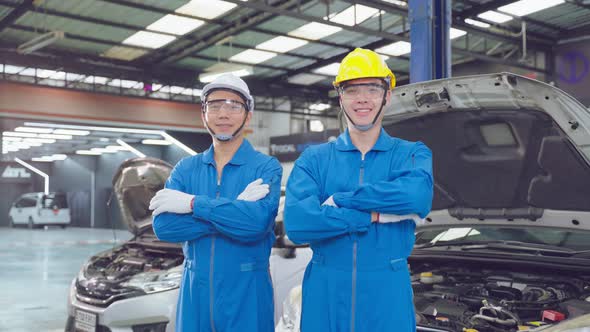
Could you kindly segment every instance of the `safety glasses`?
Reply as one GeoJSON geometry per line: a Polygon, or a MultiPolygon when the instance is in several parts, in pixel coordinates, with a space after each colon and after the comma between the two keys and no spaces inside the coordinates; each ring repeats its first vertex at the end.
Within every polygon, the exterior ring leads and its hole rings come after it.
{"type": "Polygon", "coordinates": [[[340,88],[340,96],[345,100],[352,100],[357,99],[364,96],[364,97],[372,99],[378,99],[383,98],[386,91],[386,89],[384,85],[376,83],[361,83],[359,84],[349,84],[345,85],[340,88]]]}
{"type": "Polygon", "coordinates": [[[243,103],[235,100],[227,99],[216,99],[214,100],[210,100],[204,103],[204,109],[205,113],[216,114],[220,113],[222,109],[223,110],[230,114],[236,114],[234,115],[241,114],[246,109],[246,105],[243,103]]]}

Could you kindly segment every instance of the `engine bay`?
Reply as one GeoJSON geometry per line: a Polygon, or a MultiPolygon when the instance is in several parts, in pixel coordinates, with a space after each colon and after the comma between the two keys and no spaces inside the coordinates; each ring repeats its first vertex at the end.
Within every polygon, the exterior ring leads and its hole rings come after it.
{"type": "Polygon", "coordinates": [[[412,283],[418,325],[452,331],[526,331],[590,313],[590,273],[570,272],[559,270],[552,270],[515,268],[510,266],[496,266],[479,264],[468,267],[463,261],[461,264],[446,263],[442,266],[429,263],[412,263],[412,283]]]}

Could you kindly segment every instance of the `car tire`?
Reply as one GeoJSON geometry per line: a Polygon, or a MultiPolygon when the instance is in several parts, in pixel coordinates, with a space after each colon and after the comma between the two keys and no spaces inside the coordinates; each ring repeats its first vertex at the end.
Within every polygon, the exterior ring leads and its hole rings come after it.
{"type": "Polygon", "coordinates": [[[61,227],[60,225],[61,229],[66,229],[66,225],[61,225],[61,227]]]}
{"type": "Polygon", "coordinates": [[[29,217],[28,223],[27,225],[28,229],[32,229],[36,228],[31,217],[29,217]]]}

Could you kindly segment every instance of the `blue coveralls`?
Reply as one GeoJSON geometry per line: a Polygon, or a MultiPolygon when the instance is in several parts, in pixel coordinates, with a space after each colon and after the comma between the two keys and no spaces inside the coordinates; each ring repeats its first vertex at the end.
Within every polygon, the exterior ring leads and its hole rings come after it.
{"type": "Polygon", "coordinates": [[[401,215],[415,213],[424,218],[431,209],[433,192],[432,159],[431,152],[424,144],[391,137],[382,129],[376,145],[363,157],[352,143],[348,131],[340,135],[336,141],[307,148],[296,162],[288,181],[284,214],[284,222],[289,239],[297,243],[309,243],[313,252],[312,260],[304,271],[301,332],[340,332],[415,331],[413,296],[407,262],[413,246],[415,225],[411,219],[395,223],[381,224],[371,223],[371,211],[401,215]],[[320,206],[331,194],[338,207],[320,206]]]}
{"type": "Polygon", "coordinates": [[[154,218],[153,227],[155,233],[160,240],[172,242],[183,242],[184,268],[177,309],[176,330],[184,332],[207,331],[225,332],[230,331],[274,331],[273,293],[269,270],[269,258],[274,239],[274,222],[278,208],[282,168],[276,159],[255,151],[245,139],[230,162],[224,167],[220,182],[218,182],[213,146],[201,154],[185,158],[176,165],[166,183],[166,187],[195,195],[193,214],[162,213],[154,218]],[[235,200],[251,181],[262,178],[264,183],[269,184],[270,193],[264,198],[255,202],[235,200]]]}

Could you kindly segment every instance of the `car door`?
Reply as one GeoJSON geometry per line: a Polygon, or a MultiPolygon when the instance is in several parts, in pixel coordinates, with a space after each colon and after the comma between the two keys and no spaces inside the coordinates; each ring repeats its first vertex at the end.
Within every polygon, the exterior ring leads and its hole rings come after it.
{"type": "Polygon", "coordinates": [[[18,224],[23,223],[22,218],[23,220],[22,211],[23,198],[19,198],[14,203],[10,210],[10,216],[15,224],[18,224]]]}

